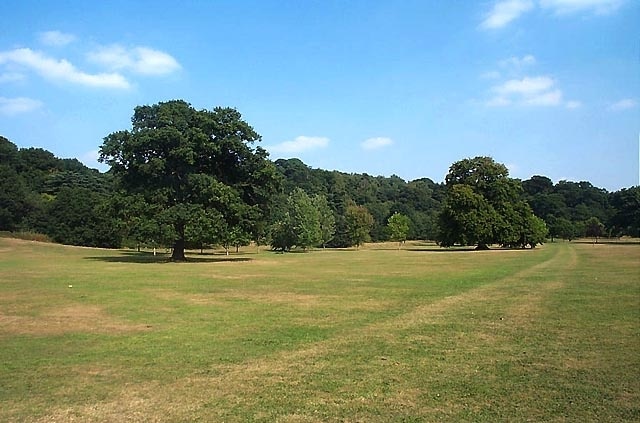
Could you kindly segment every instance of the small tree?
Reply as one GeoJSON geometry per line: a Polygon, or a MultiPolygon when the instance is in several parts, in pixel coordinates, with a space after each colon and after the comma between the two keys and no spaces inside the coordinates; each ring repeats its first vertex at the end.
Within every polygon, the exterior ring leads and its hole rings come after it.
{"type": "Polygon", "coordinates": [[[305,250],[310,247],[318,244],[322,241],[320,221],[320,213],[311,197],[301,188],[297,188],[287,197],[285,205],[280,217],[272,227],[271,242],[272,248],[276,250],[286,251],[290,250],[293,246],[299,247],[305,250]]]}
{"type": "Polygon", "coordinates": [[[605,230],[604,226],[597,217],[592,217],[585,222],[585,232],[586,236],[595,238],[593,242],[598,243],[598,238],[603,235],[605,230]]]}
{"type": "Polygon", "coordinates": [[[410,218],[400,213],[396,212],[388,219],[387,224],[388,229],[390,234],[390,239],[399,243],[398,248],[399,250],[401,246],[406,240],[409,232],[410,226],[410,218]]]}
{"type": "Polygon", "coordinates": [[[562,217],[556,218],[552,216],[549,220],[549,235],[553,241],[553,237],[559,237],[566,240],[571,241],[575,238],[576,234],[576,230],[575,226],[571,221],[567,219],[562,217]]]}
{"type": "Polygon", "coordinates": [[[319,214],[320,237],[320,241],[323,248],[333,239],[336,228],[336,224],[334,215],[325,196],[318,194],[312,198],[312,202],[319,214]]]}
{"type": "Polygon", "coordinates": [[[358,247],[370,239],[370,231],[374,224],[374,218],[365,207],[361,206],[352,205],[347,208],[345,216],[348,238],[351,245],[358,247]]]}
{"type": "Polygon", "coordinates": [[[320,215],[312,200],[304,190],[297,188],[290,195],[288,201],[288,207],[290,222],[293,228],[293,232],[295,235],[295,245],[302,248],[304,250],[319,243],[321,240],[320,215]]]}

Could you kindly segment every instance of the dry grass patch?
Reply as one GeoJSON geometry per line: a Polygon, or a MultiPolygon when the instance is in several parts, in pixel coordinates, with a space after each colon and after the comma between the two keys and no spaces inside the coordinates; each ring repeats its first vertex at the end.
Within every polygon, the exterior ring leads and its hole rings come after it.
{"type": "Polygon", "coordinates": [[[78,305],[52,308],[45,310],[38,316],[31,316],[9,315],[0,314],[0,332],[3,336],[18,335],[31,335],[38,336],[57,335],[82,332],[87,333],[121,333],[148,330],[150,326],[141,324],[134,324],[120,320],[106,313],[102,307],[90,305],[78,305]]]}

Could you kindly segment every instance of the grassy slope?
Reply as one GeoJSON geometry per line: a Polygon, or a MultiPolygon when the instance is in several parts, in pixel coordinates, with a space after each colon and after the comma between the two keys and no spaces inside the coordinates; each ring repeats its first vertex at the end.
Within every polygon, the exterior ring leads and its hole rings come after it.
{"type": "Polygon", "coordinates": [[[165,263],[162,258],[126,252],[82,249],[0,238],[0,421],[369,421],[595,421],[640,421],[640,246],[632,245],[549,244],[535,251],[437,252],[415,246],[409,251],[382,250],[332,251],[282,255],[248,252],[239,256],[194,256],[198,260],[184,264],[165,263]]]}

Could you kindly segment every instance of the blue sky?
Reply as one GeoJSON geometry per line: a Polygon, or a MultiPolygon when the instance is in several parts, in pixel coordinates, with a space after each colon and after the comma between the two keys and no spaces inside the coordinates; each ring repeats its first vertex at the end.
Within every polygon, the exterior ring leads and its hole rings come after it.
{"type": "Polygon", "coordinates": [[[0,133],[21,147],[42,147],[61,157],[75,157],[96,168],[96,153],[106,134],[129,127],[134,106],[181,98],[198,108],[236,107],[263,138],[262,143],[273,159],[297,157],[312,167],[387,176],[395,174],[407,180],[427,177],[441,183],[453,161],[486,154],[507,165],[513,177],[525,179],[537,174],[558,180],[587,181],[611,191],[639,184],[640,78],[640,2],[632,0],[368,1],[111,1],[107,2],[6,0],[0,3],[0,133]]]}

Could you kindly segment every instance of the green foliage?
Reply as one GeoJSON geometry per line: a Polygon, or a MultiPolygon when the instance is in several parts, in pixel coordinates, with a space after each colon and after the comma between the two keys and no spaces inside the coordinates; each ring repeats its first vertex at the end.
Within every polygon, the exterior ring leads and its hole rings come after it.
{"type": "Polygon", "coordinates": [[[593,237],[596,243],[598,242],[598,238],[602,237],[604,234],[604,226],[597,217],[592,217],[585,222],[585,235],[589,237],[593,237]]]}
{"type": "Polygon", "coordinates": [[[336,171],[329,171],[318,169],[311,169],[298,159],[279,159],[274,163],[284,181],[284,189],[287,194],[297,187],[302,188],[311,195],[324,195],[334,216],[335,224],[335,233],[327,245],[335,247],[345,247],[351,245],[345,218],[348,205],[353,203],[364,205],[375,219],[370,234],[372,241],[383,241],[388,239],[387,220],[395,211],[404,214],[412,221],[408,239],[433,239],[437,231],[437,216],[443,196],[444,185],[435,183],[427,178],[406,182],[397,176],[385,177],[375,177],[365,174],[348,174],[336,171]]]}
{"type": "Polygon", "coordinates": [[[151,226],[170,228],[163,232],[167,241],[173,244],[173,260],[185,260],[184,251],[187,241],[212,241],[216,234],[228,241],[230,237],[211,225],[222,222],[227,231],[239,228],[245,233],[252,232],[257,221],[263,218],[269,196],[277,187],[277,179],[274,167],[267,159],[267,152],[259,147],[254,148],[250,146],[261,138],[241,117],[240,113],[231,108],[218,108],[198,111],[185,101],[177,100],[149,106],[135,107],[131,130],[115,132],[106,137],[100,151],[100,160],[109,165],[119,184],[127,195],[136,195],[146,206],[138,209],[144,213],[144,220],[152,222],[151,226]],[[211,223],[205,225],[202,220],[211,219],[211,223]],[[199,229],[205,230],[204,234],[199,235],[199,229]]]}
{"type": "Polygon", "coordinates": [[[485,249],[492,244],[514,247],[534,246],[543,242],[547,234],[546,224],[534,215],[530,207],[522,197],[522,187],[519,181],[508,177],[508,171],[505,165],[497,163],[489,157],[476,157],[472,159],[465,159],[453,164],[446,178],[447,195],[443,209],[440,215],[440,234],[438,240],[441,246],[448,247],[455,245],[476,245],[480,249],[485,249]]]}
{"type": "Polygon", "coordinates": [[[483,248],[493,243],[495,239],[496,225],[502,220],[495,210],[483,196],[474,192],[472,188],[465,184],[451,186],[440,216],[440,232],[438,240],[439,244],[444,247],[450,247],[456,245],[477,245],[483,248]]]}
{"type": "Polygon", "coordinates": [[[304,250],[313,246],[326,243],[332,236],[332,217],[325,196],[317,195],[311,198],[302,188],[296,188],[288,196],[278,219],[272,227],[272,249],[287,251],[296,246],[304,250]]]}
{"type": "Polygon", "coordinates": [[[562,217],[558,218],[552,216],[548,218],[549,228],[549,235],[553,241],[554,238],[559,238],[571,241],[576,238],[578,232],[576,226],[571,221],[567,219],[562,217]]]}
{"type": "Polygon", "coordinates": [[[358,247],[364,243],[370,240],[370,232],[374,224],[374,219],[365,206],[352,205],[347,208],[345,216],[349,245],[358,247]]]}
{"type": "Polygon", "coordinates": [[[610,202],[613,209],[610,220],[610,228],[615,235],[625,235],[635,237],[640,237],[640,186],[630,188],[621,190],[612,194],[610,202]]]}
{"type": "Polygon", "coordinates": [[[323,248],[333,239],[336,228],[336,224],[334,215],[325,196],[323,195],[317,194],[311,199],[313,207],[318,211],[320,235],[319,240],[323,248]]]}
{"type": "Polygon", "coordinates": [[[18,229],[24,218],[29,212],[31,205],[29,199],[29,191],[24,181],[13,168],[0,163],[0,230],[5,231],[13,231],[18,229]]]}
{"type": "Polygon", "coordinates": [[[410,219],[406,216],[400,213],[396,212],[390,217],[389,217],[387,225],[389,232],[391,240],[399,243],[401,246],[407,239],[410,227],[410,219]]]}
{"type": "Polygon", "coordinates": [[[64,244],[111,248],[120,246],[121,242],[119,228],[113,224],[107,211],[108,205],[105,198],[97,193],[86,188],[63,188],[47,208],[49,216],[47,233],[57,242],[64,244]]]}
{"type": "MultiPolygon", "coordinates": [[[[50,152],[37,148],[20,149],[6,138],[0,136],[0,230],[35,232],[62,239],[50,210],[61,190],[84,189],[99,194],[101,206],[91,211],[101,215],[84,220],[85,236],[70,236],[65,242],[92,245],[99,239],[102,245],[117,246],[120,240],[130,246],[173,245],[181,235],[175,224],[177,216],[184,220],[185,246],[233,245],[231,231],[247,235],[258,244],[295,246],[293,235],[281,225],[288,195],[298,188],[303,188],[315,204],[321,197],[327,201],[315,205],[320,214],[321,238],[316,245],[339,247],[353,246],[346,215],[349,205],[362,204],[374,218],[369,234],[372,242],[390,239],[388,220],[395,212],[407,216],[411,222],[407,239],[436,239],[441,235],[453,240],[451,230],[441,228],[448,187],[425,178],[407,182],[396,176],[386,177],[312,169],[298,159],[280,160],[270,163],[264,150],[251,147],[252,141],[242,141],[242,137],[258,140],[256,135],[234,109],[194,110],[186,103],[178,101],[166,106],[142,106],[134,112],[134,128],[112,136],[131,143],[114,161],[136,158],[140,161],[133,169],[142,181],[156,183],[154,190],[146,190],[134,182],[127,187],[115,170],[104,174],[87,168],[75,159],[58,159],[50,152]],[[198,160],[198,150],[212,159],[206,164],[198,160]],[[107,231],[91,225],[104,220],[107,231]],[[189,207],[178,206],[183,200],[192,203],[189,207]],[[102,234],[87,234],[95,230],[102,234]]],[[[553,182],[545,176],[534,176],[520,184],[508,177],[504,166],[482,157],[458,162],[448,184],[478,182],[474,192],[483,196],[498,214],[489,227],[502,245],[520,245],[525,239],[537,244],[544,230],[529,214],[521,199],[529,203],[534,215],[544,220],[552,238],[572,239],[586,235],[586,221],[595,216],[605,225],[604,234],[610,236],[640,236],[640,187],[634,187],[611,193],[585,182],[553,182]],[[517,199],[514,205],[504,198],[517,199]]],[[[56,215],[56,221],[71,222],[75,218],[56,215]]],[[[455,216],[448,205],[448,222],[455,216]]]]}

